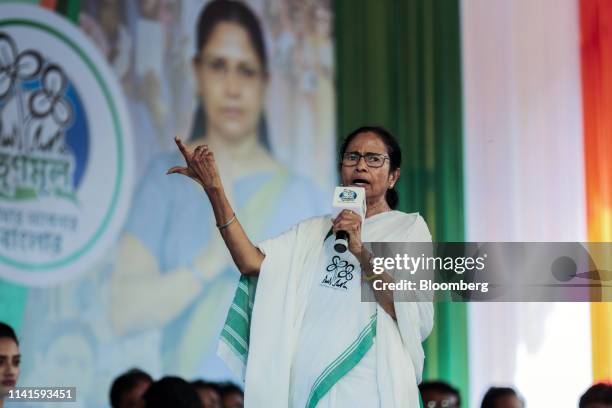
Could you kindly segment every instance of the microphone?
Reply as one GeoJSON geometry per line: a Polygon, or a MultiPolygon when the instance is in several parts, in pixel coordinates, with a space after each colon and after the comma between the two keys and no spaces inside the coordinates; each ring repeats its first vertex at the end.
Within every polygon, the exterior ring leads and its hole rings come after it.
{"type": "MultiPolygon", "coordinates": [[[[362,187],[341,187],[343,186],[335,188],[332,204],[332,214],[335,219],[338,216],[340,212],[346,209],[350,210],[360,215],[363,221],[365,217],[366,210],[365,189],[362,187]]],[[[349,244],[349,234],[345,231],[337,231],[334,246],[334,250],[338,253],[345,253],[349,244]]]]}

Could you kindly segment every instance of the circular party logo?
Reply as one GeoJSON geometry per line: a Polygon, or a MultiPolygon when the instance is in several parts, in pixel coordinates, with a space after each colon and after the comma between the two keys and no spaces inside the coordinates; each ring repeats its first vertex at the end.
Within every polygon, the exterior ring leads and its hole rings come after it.
{"type": "Polygon", "coordinates": [[[43,286],[58,283],[84,271],[104,253],[117,237],[127,212],[132,184],[132,138],[123,97],[118,84],[106,62],[81,31],[60,16],[36,6],[3,5],[0,11],[0,278],[24,284],[43,286]]]}
{"type": "Polygon", "coordinates": [[[353,190],[348,189],[344,189],[340,194],[340,199],[343,201],[354,201],[357,197],[357,193],[353,190]]]}

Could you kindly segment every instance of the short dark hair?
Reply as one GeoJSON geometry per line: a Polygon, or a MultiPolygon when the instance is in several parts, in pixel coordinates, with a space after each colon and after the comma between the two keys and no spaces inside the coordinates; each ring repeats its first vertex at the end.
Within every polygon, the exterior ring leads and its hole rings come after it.
{"type": "Polygon", "coordinates": [[[110,401],[113,408],[119,407],[123,395],[141,383],[145,382],[152,383],[153,381],[152,377],[147,373],[137,368],[133,368],[118,376],[113,382],[110,391],[110,401]]]}
{"type": "Polygon", "coordinates": [[[213,389],[218,392],[219,392],[219,386],[217,383],[213,382],[206,381],[201,379],[198,379],[193,381],[192,380],[191,384],[196,390],[199,389],[213,389]]]}
{"type": "Polygon", "coordinates": [[[522,400],[514,389],[507,387],[491,387],[485,394],[481,404],[481,408],[495,408],[495,405],[498,399],[505,396],[513,396],[518,398],[524,406],[524,404],[522,400]]]}
{"type": "Polygon", "coordinates": [[[211,0],[204,8],[199,17],[196,31],[196,56],[201,52],[203,47],[205,47],[213,31],[219,23],[228,22],[234,23],[240,25],[247,33],[254,50],[258,57],[262,66],[264,73],[268,74],[268,65],[265,44],[261,26],[255,13],[245,4],[239,1],[233,0],[211,0]]]}
{"type": "MultiPolygon", "coordinates": [[[[360,134],[365,133],[373,133],[377,135],[385,145],[390,164],[390,171],[393,171],[401,167],[401,150],[399,144],[393,135],[386,129],[380,126],[363,126],[351,132],[343,141],[340,150],[340,156],[339,167],[341,170],[343,156],[348,146],[353,139],[360,134]]],[[[388,189],[385,196],[387,203],[391,209],[396,209],[399,202],[399,197],[394,185],[393,189],[388,189]]]]}
{"type": "Polygon", "coordinates": [[[0,338],[9,338],[13,340],[18,345],[19,345],[19,341],[18,340],[15,332],[12,327],[5,323],[1,322],[0,323],[0,338]]]}
{"type": "Polygon", "coordinates": [[[422,395],[426,391],[436,391],[441,393],[445,393],[455,395],[457,399],[457,406],[461,406],[461,399],[460,395],[459,390],[455,388],[449,384],[443,381],[423,381],[419,386],[419,390],[422,395]]]}
{"type": "Polygon", "coordinates": [[[579,403],[579,408],[588,408],[588,405],[598,403],[612,405],[612,384],[602,383],[598,383],[591,386],[581,397],[579,403]]]}
{"type": "Polygon", "coordinates": [[[169,407],[178,408],[201,408],[201,401],[194,387],[182,378],[169,376],[152,383],[148,390],[144,394],[145,408],[165,408],[169,407]]]}

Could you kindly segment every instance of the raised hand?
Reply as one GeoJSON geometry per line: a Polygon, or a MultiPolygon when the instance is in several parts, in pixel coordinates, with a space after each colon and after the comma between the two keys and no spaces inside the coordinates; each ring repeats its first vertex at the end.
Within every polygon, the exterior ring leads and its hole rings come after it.
{"type": "Polygon", "coordinates": [[[210,151],[207,145],[200,145],[192,150],[183,144],[180,138],[175,137],[175,141],[186,162],[186,167],[174,166],[167,171],[167,175],[177,173],[189,177],[199,183],[204,189],[208,191],[222,187],[221,181],[212,151],[210,151]]]}

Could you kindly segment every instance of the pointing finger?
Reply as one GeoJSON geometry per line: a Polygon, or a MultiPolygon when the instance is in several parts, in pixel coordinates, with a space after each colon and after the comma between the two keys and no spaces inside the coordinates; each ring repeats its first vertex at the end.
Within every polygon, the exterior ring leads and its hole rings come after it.
{"type": "Polygon", "coordinates": [[[175,142],[186,161],[190,161],[192,154],[188,149],[183,143],[181,139],[177,136],[175,138],[175,142]]]}

